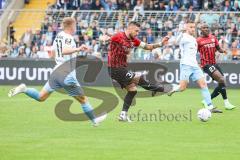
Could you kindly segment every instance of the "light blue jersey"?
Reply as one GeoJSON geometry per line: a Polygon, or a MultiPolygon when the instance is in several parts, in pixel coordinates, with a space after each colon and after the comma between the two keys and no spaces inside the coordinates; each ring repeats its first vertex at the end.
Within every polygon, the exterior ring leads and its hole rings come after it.
{"type": "Polygon", "coordinates": [[[184,80],[188,81],[191,79],[192,81],[196,81],[204,77],[204,75],[201,69],[198,64],[196,57],[197,51],[198,51],[196,38],[186,33],[181,33],[177,39],[177,41],[179,44],[181,52],[180,67],[180,80],[184,80]]]}
{"type": "Polygon", "coordinates": [[[83,90],[82,90],[78,81],[76,77],[75,66],[76,68],[76,53],[74,53],[70,55],[63,55],[62,51],[63,51],[64,48],[76,48],[76,44],[73,36],[62,31],[63,32],[58,33],[53,43],[53,49],[55,52],[55,57],[56,65],[53,72],[50,77],[49,81],[45,84],[44,88],[50,93],[57,89],[63,88],[67,91],[70,96],[76,96],[81,95],[83,94],[83,90]]]}

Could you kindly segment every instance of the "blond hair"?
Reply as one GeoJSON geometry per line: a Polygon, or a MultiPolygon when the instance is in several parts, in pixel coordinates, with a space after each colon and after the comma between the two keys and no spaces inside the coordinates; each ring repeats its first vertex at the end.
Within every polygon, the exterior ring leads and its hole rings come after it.
{"type": "Polygon", "coordinates": [[[76,20],[74,18],[70,17],[65,17],[63,20],[62,24],[62,28],[65,29],[72,27],[72,25],[76,23],[76,20]]]}

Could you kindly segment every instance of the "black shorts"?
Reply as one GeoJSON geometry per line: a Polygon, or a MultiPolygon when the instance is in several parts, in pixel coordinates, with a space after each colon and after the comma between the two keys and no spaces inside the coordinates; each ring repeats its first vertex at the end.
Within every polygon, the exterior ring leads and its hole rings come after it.
{"type": "Polygon", "coordinates": [[[212,75],[217,69],[223,76],[223,73],[220,67],[216,64],[208,64],[203,67],[203,71],[209,75],[213,80],[214,78],[212,76],[212,75]]]}
{"type": "Polygon", "coordinates": [[[115,67],[108,67],[108,72],[110,76],[113,80],[115,80],[120,84],[122,88],[124,88],[130,84],[131,84],[131,83],[135,76],[135,73],[131,71],[128,71],[127,68],[123,67],[113,68],[115,67]]]}

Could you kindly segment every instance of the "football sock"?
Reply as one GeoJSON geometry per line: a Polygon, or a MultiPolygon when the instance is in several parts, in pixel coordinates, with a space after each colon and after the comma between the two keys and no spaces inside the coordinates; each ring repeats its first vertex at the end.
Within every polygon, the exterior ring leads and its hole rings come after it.
{"type": "Polygon", "coordinates": [[[25,92],[26,95],[38,101],[40,101],[40,95],[39,91],[38,91],[34,88],[27,88],[25,92]]]}
{"type": "Polygon", "coordinates": [[[164,92],[164,87],[161,85],[159,85],[151,84],[144,79],[143,76],[141,76],[139,81],[138,85],[147,90],[159,92],[164,92]]]}
{"type": "Polygon", "coordinates": [[[220,87],[218,85],[214,90],[211,95],[211,99],[215,98],[216,97],[220,94],[220,87]]]}
{"type": "Polygon", "coordinates": [[[227,100],[229,99],[224,99],[224,103],[226,107],[228,105],[231,103],[227,100]]]}
{"type": "Polygon", "coordinates": [[[220,94],[221,92],[222,97],[224,100],[227,99],[227,96],[225,84],[221,83],[219,84],[220,90],[220,94]]]}
{"type": "Polygon", "coordinates": [[[126,111],[126,113],[129,109],[132,103],[132,101],[134,97],[137,93],[137,91],[128,91],[124,99],[124,103],[123,106],[122,111],[126,111]]]}
{"type": "Polygon", "coordinates": [[[95,123],[94,118],[95,120],[95,116],[93,112],[93,109],[89,102],[85,102],[87,103],[81,104],[81,106],[83,111],[92,122],[95,123]]]}
{"type": "Polygon", "coordinates": [[[216,97],[221,93],[222,97],[224,100],[227,99],[227,95],[225,85],[221,83],[215,88],[215,89],[211,95],[211,99],[215,98],[216,97]]]}
{"type": "Polygon", "coordinates": [[[201,88],[201,91],[203,99],[204,99],[208,106],[212,105],[211,96],[209,92],[208,87],[204,87],[206,88],[201,88]]]}

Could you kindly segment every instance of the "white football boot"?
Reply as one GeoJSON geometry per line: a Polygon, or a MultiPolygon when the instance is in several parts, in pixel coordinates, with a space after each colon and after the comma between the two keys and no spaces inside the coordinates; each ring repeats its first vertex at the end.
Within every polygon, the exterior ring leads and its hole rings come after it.
{"type": "Polygon", "coordinates": [[[25,92],[27,88],[25,84],[20,84],[20,85],[10,90],[8,94],[9,97],[12,97],[18,94],[23,93],[25,92]]]}

